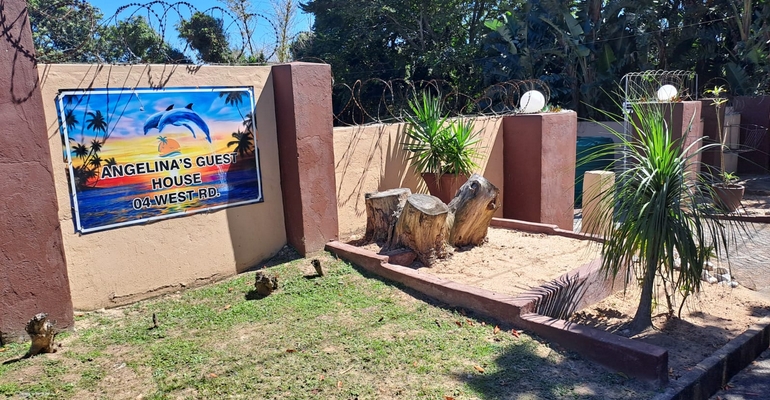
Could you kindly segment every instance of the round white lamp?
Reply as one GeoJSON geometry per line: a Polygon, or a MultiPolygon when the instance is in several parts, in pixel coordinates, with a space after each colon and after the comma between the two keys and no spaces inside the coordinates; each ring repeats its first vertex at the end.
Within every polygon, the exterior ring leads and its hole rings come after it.
{"type": "Polygon", "coordinates": [[[678,92],[677,88],[674,85],[667,84],[660,87],[657,92],[657,97],[659,101],[672,101],[677,96],[678,92]]]}
{"type": "Polygon", "coordinates": [[[545,99],[543,94],[536,90],[531,90],[524,93],[520,100],[519,107],[521,113],[533,113],[540,112],[545,106],[545,99]]]}

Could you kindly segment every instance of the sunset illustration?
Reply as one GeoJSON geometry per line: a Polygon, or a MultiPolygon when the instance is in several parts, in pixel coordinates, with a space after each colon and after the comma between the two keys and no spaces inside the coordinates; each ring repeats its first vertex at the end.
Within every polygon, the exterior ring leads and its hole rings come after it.
{"type": "Polygon", "coordinates": [[[73,199],[78,204],[76,218],[79,230],[85,232],[147,221],[172,215],[262,201],[257,147],[252,88],[219,88],[187,89],[97,89],[89,91],[62,91],[57,102],[73,199]]]}

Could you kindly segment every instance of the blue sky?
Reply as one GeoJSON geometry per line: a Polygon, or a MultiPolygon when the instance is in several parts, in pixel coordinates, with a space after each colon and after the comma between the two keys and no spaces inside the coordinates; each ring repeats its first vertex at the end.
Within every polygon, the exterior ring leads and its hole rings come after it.
{"type": "MultiPolygon", "coordinates": [[[[178,38],[175,26],[181,17],[188,17],[194,12],[184,5],[179,5],[178,11],[170,11],[164,21],[159,18],[163,12],[163,6],[159,4],[152,7],[153,13],[149,13],[146,8],[138,6],[130,6],[116,15],[117,10],[124,6],[127,2],[111,0],[88,0],[92,5],[100,9],[107,23],[114,24],[116,19],[121,20],[126,19],[134,15],[140,15],[146,18],[155,29],[160,31],[161,22],[166,24],[165,37],[167,41],[181,50],[184,46],[178,38]]],[[[260,18],[257,23],[253,37],[253,43],[257,45],[275,43],[274,31],[268,22],[260,18]]],[[[232,24],[232,18],[220,11],[212,10],[210,14],[218,18],[222,18],[225,26],[229,33],[231,43],[240,47],[242,40],[237,27],[232,24]]],[[[312,23],[312,16],[305,14],[298,10],[295,20],[294,34],[303,31],[310,30],[312,23]]],[[[215,7],[226,8],[224,4],[218,0],[189,0],[188,3],[192,4],[198,11],[205,11],[215,7]]],[[[273,12],[269,0],[252,0],[255,12],[267,16],[273,12]]],[[[148,4],[149,0],[138,0],[139,4],[148,4]]],[[[169,5],[177,2],[173,1],[166,1],[169,5]]]]}

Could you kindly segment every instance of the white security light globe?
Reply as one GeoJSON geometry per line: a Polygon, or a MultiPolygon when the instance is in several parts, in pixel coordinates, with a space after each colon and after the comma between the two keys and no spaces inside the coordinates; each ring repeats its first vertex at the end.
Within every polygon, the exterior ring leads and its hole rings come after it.
{"type": "Polygon", "coordinates": [[[545,99],[543,94],[536,90],[531,90],[524,93],[521,98],[519,103],[520,113],[533,113],[540,112],[545,106],[545,99]]]}
{"type": "Polygon", "coordinates": [[[659,101],[672,101],[677,96],[678,92],[677,88],[674,85],[666,84],[659,88],[657,92],[657,97],[659,101]]]}

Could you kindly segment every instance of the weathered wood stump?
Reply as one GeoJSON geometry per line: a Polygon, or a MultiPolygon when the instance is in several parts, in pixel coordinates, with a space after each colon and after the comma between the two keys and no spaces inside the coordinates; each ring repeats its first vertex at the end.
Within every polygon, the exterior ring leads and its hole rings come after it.
{"type": "Polygon", "coordinates": [[[495,212],[499,206],[498,201],[499,189],[483,177],[474,173],[459,190],[457,194],[451,201],[448,206],[450,213],[448,223],[450,227],[449,236],[449,244],[456,247],[460,247],[472,245],[479,245],[483,243],[487,235],[488,228],[495,212]]]}
{"type": "Polygon", "coordinates": [[[387,250],[393,250],[404,247],[412,249],[417,255],[417,259],[428,267],[438,258],[445,257],[450,250],[446,242],[448,231],[446,223],[449,212],[449,207],[436,197],[423,194],[413,194],[407,198],[403,208],[397,220],[392,234],[388,241],[387,250]]]}
{"type": "Polygon", "coordinates": [[[412,194],[410,188],[400,188],[387,190],[382,192],[370,193],[365,194],[365,205],[367,218],[364,239],[365,242],[382,242],[388,240],[397,217],[397,213],[403,207],[407,197],[412,194]]]}
{"type": "Polygon", "coordinates": [[[270,295],[273,291],[278,289],[278,277],[270,275],[261,270],[256,271],[255,284],[255,289],[258,295],[262,296],[266,296],[270,295]]]}
{"type": "Polygon", "coordinates": [[[27,324],[25,329],[32,341],[29,351],[21,358],[28,358],[43,353],[52,353],[57,351],[54,348],[54,340],[57,333],[54,328],[55,322],[48,321],[48,315],[44,313],[38,313],[27,324]]]}

